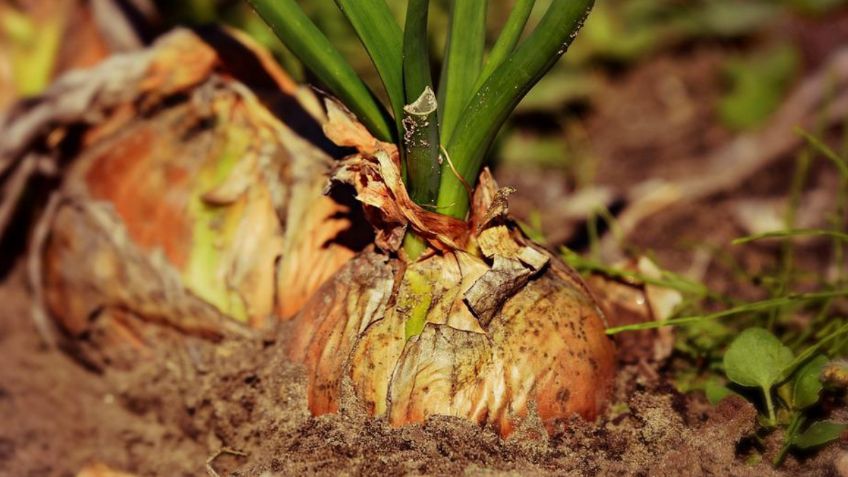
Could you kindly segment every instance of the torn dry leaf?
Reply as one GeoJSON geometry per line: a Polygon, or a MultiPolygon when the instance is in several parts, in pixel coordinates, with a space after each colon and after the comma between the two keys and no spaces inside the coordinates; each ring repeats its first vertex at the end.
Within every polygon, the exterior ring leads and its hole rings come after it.
{"type": "MultiPolygon", "coordinates": [[[[683,299],[682,294],[676,290],[656,285],[643,283],[637,279],[629,280],[610,277],[600,273],[594,273],[586,280],[610,321],[610,326],[615,326],[652,321],[662,321],[670,318],[683,299]]],[[[648,361],[661,362],[668,358],[673,350],[674,340],[674,328],[666,327],[652,330],[640,331],[617,336],[620,359],[626,362],[648,361]]],[[[662,272],[652,260],[643,256],[636,260],[624,262],[615,267],[635,272],[652,279],[662,279],[662,272]]]]}
{"type": "Polygon", "coordinates": [[[411,199],[401,178],[399,153],[396,146],[376,140],[355,117],[335,101],[327,100],[328,121],[323,126],[328,138],[340,146],[355,148],[360,152],[340,162],[330,177],[333,181],[353,186],[357,194],[357,199],[363,206],[377,237],[377,244],[382,250],[397,251],[408,227],[414,230],[437,250],[461,249],[467,245],[468,229],[463,221],[424,209],[411,199]]]}
{"type": "Polygon", "coordinates": [[[361,202],[377,236],[377,245],[384,250],[395,251],[399,249],[407,228],[414,230],[436,249],[445,251],[464,248],[468,241],[468,230],[465,223],[450,217],[428,211],[417,204],[410,198],[400,176],[399,160],[396,150],[392,152],[380,149],[370,156],[363,153],[347,158],[341,162],[332,175],[332,181],[353,185],[357,194],[356,198],[361,202]]]}

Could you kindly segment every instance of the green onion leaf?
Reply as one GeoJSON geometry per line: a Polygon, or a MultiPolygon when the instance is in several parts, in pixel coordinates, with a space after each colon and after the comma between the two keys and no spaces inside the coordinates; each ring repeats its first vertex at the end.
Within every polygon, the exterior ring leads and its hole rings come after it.
{"type": "Polygon", "coordinates": [[[391,103],[395,118],[399,129],[404,103],[404,97],[402,65],[402,48],[403,34],[391,11],[383,0],[335,0],[337,5],[347,18],[353,27],[369,55],[382,81],[391,103]]]}
{"type": "Polygon", "coordinates": [[[423,205],[435,206],[440,180],[440,165],[438,161],[439,151],[439,140],[436,115],[437,103],[436,97],[431,88],[427,87],[418,99],[404,108],[405,115],[403,120],[404,134],[403,140],[407,164],[408,186],[411,198],[418,204],[423,205]]]}
{"type": "Polygon", "coordinates": [[[460,120],[462,112],[474,93],[474,87],[481,71],[485,45],[485,32],[487,0],[454,0],[450,14],[450,23],[443,67],[438,90],[438,102],[442,145],[448,144],[453,132],[460,120]]]}
{"type": "Polygon", "coordinates": [[[529,17],[535,4],[535,0],[517,0],[499,36],[491,50],[482,72],[476,84],[475,91],[479,89],[485,81],[495,70],[499,66],[504,62],[517,45],[529,17]]]}
{"type": "Polygon", "coordinates": [[[305,66],[315,74],[333,94],[337,96],[363,123],[375,136],[384,141],[393,141],[395,136],[392,118],[348,63],[303,11],[295,0],[248,0],[264,21],[269,25],[285,46],[295,54],[305,66]]]}
{"type": "Polygon", "coordinates": [[[407,185],[411,197],[417,204],[434,206],[437,198],[440,176],[439,154],[440,148],[436,98],[432,88],[427,41],[427,25],[429,0],[409,0],[404,33],[403,64],[405,95],[407,104],[404,108],[403,130],[403,146],[406,169],[407,185]]]}
{"type": "MultiPolygon", "coordinates": [[[[538,26],[528,38],[523,41],[506,61],[497,68],[476,93],[461,114],[461,119],[448,142],[447,150],[453,165],[467,184],[474,184],[486,153],[499,130],[517,104],[539,79],[553,66],[569,45],[579,29],[593,4],[593,0],[553,0],[538,26]]],[[[448,164],[443,164],[439,197],[437,204],[445,214],[458,218],[465,218],[469,204],[469,198],[461,179],[453,174],[448,164]]]]}
{"type": "Polygon", "coordinates": [[[409,0],[405,21],[403,51],[403,75],[406,104],[412,103],[421,95],[425,88],[433,86],[430,69],[427,31],[429,7],[429,0],[409,0]]]}

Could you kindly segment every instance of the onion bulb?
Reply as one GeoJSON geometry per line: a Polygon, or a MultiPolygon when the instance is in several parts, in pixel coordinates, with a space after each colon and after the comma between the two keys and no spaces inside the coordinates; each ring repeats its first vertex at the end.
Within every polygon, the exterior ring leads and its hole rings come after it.
{"type": "Polygon", "coordinates": [[[52,135],[61,138],[55,154],[64,168],[61,182],[36,233],[30,270],[43,315],[51,317],[84,357],[97,366],[120,361],[131,364],[138,353],[161,341],[161,328],[210,339],[249,333],[250,329],[293,316],[320,284],[355,254],[351,248],[336,239],[351,225],[345,214],[347,208],[322,194],[332,159],[321,142],[321,106],[308,89],[296,86],[267,55],[243,38],[220,32],[207,41],[186,30],[175,30],[146,51],[111,58],[94,69],[59,81],[41,101],[85,107],[52,119],[52,135]],[[320,139],[302,137],[309,130],[317,131],[320,139]]]}
{"type": "Polygon", "coordinates": [[[288,355],[305,366],[308,377],[308,402],[313,415],[336,412],[345,398],[354,396],[371,415],[384,416],[393,425],[421,422],[433,415],[459,416],[494,428],[503,436],[509,435],[534,411],[550,432],[572,414],[591,419],[599,414],[609,394],[614,374],[615,354],[611,340],[605,335],[605,318],[582,279],[559,259],[526,238],[507,214],[507,189],[498,190],[487,170],[483,172],[473,198],[472,215],[468,223],[425,211],[410,200],[401,181],[397,152],[392,145],[375,143],[344,111],[330,103],[329,136],[339,143],[360,146],[360,153],[342,161],[333,175],[335,181],[353,185],[375,229],[376,245],[360,253],[317,291],[295,319],[288,355]],[[429,242],[430,251],[415,261],[405,256],[399,246],[404,233],[410,229],[429,242]]]}

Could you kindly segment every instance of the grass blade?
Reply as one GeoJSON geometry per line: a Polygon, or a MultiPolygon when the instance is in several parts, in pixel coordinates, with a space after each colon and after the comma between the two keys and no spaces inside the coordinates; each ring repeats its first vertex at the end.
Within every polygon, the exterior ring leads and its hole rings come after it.
{"type": "Polygon", "coordinates": [[[637,282],[678,291],[682,293],[724,301],[728,298],[711,291],[705,285],[663,269],[659,278],[651,277],[639,272],[607,266],[598,261],[583,257],[577,253],[562,246],[560,250],[562,259],[580,273],[592,272],[601,274],[611,278],[637,282]]]}
{"type": "Polygon", "coordinates": [[[429,0],[409,0],[404,32],[403,67],[405,95],[407,106],[404,107],[404,129],[403,144],[406,168],[407,184],[411,197],[417,204],[434,206],[437,198],[440,177],[439,152],[439,135],[436,98],[433,92],[429,63],[427,27],[429,0]]]}
{"type": "Polygon", "coordinates": [[[831,298],[848,296],[848,289],[843,290],[798,294],[794,294],[761,301],[748,303],[722,311],[710,314],[684,317],[662,321],[654,321],[613,327],[606,330],[606,335],[612,335],[622,332],[661,328],[661,327],[686,325],[708,320],[718,319],[745,313],[768,311],[790,305],[815,301],[824,300],[831,298]]]}
{"type": "Polygon", "coordinates": [[[403,34],[391,11],[383,0],[335,0],[338,7],[344,14],[353,27],[369,55],[382,81],[391,104],[399,131],[405,102],[404,97],[402,65],[402,48],[403,34]]]}
{"type": "Polygon", "coordinates": [[[782,371],[778,382],[782,382],[789,378],[800,365],[803,364],[814,355],[819,352],[824,345],[843,335],[848,334],[848,324],[842,326],[827,336],[807,348],[796,356],[782,371]]]}
{"type": "MultiPolygon", "coordinates": [[[[476,93],[461,114],[462,119],[448,141],[447,151],[455,167],[466,183],[474,185],[484,157],[497,133],[513,109],[532,87],[556,62],[573,39],[593,4],[593,0],[553,0],[538,26],[530,36],[522,42],[508,59],[497,68],[476,93]]],[[[468,211],[469,198],[462,181],[443,166],[439,195],[437,204],[444,214],[463,219],[468,211]]],[[[445,138],[443,129],[443,143],[445,138]]]]}
{"type": "Polygon", "coordinates": [[[816,150],[835,165],[843,179],[848,179],[848,165],[839,155],[820,140],[808,132],[800,128],[796,128],[796,132],[816,150]]]}
{"type": "Polygon", "coordinates": [[[438,92],[439,117],[442,144],[448,144],[464,109],[473,95],[475,85],[481,71],[485,44],[485,28],[487,0],[454,0],[451,10],[447,44],[438,92]]]}
{"type": "Polygon", "coordinates": [[[476,84],[475,91],[479,89],[485,81],[508,57],[513,51],[519,40],[529,17],[535,4],[535,0],[517,0],[498,38],[492,48],[478,80],[476,84]]]}
{"type": "Polygon", "coordinates": [[[377,138],[387,141],[393,141],[396,136],[392,118],[348,63],[303,11],[295,0],[249,0],[250,4],[280,39],[300,60],[309,69],[323,82],[325,86],[351,110],[377,138]]]}
{"type": "Polygon", "coordinates": [[[732,241],[733,245],[743,244],[758,240],[778,238],[824,236],[847,242],[848,242],[848,233],[826,229],[789,229],[783,230],[773,231],[755,234],[738,238],[732,241]]]}

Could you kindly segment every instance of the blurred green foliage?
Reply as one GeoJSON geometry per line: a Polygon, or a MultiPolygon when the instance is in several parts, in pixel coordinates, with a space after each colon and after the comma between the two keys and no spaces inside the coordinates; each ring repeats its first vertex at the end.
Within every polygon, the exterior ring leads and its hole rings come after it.
{"type": "MultiPolygon", "coordinates": [[[[64,11],[60,8],[52,15],[37,19],[29,17],[12,6],[0,4],[0,56],[5,56],[11,69],[12,82],[9,86],[20,96],[31,96],[39,93],[47,87],[52,78],[63,31],[65,27],[64,11]]],[[[0,69],[4,66],[3,58],[0,58],[0,69]]]]}
{"type": "Polygon", "coordinates": [[[736,130],[742,130],[758,126],[777,109],[796,74],[800,60],[797,50],[790,44],[780,44],[770,49],[750,54],[730,57],[725,66],[725,74],[729,82],[728,91],[718,104],[719,117],[726,126],[736,130]]]}

